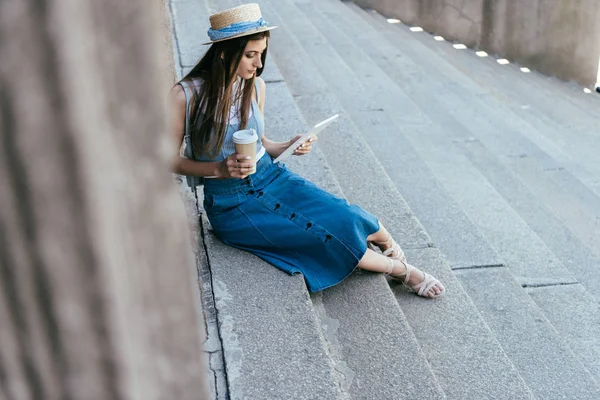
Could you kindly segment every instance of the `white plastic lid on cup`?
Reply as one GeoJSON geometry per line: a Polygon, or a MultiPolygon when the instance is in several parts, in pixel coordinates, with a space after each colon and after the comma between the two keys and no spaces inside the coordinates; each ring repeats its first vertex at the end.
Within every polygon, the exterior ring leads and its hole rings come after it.
{"type": "Polygon", "coordinates": [[[258,138],[258,136],[255,130],[251,128],[252,129],[249,129],[237,131],[233,134],[233,142],[236,144],[248,144],[252,143],[257,142],[258,138]]]}

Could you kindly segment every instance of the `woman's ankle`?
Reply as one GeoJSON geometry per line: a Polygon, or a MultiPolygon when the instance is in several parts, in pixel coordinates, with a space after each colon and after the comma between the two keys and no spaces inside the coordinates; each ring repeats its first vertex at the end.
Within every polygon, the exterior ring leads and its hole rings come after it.
{"type": "Polygon", "coordinates": [[[396,277],[403,277],[407,274],[408,270],[407,266],[403,263],[400,261],[395,259],[391,259],[392,263],[393,263],[393,267],[391,272],[390,275],[396,277]]]}
{"type": "Polygon", "coordinates": [[[374,244],[382,251],[383,251],[387,250],[393,246],[393,241],[392,237],[390,233],[388,233],[387,239],[383,240],[373,240],[370,242],[374,244]]]}

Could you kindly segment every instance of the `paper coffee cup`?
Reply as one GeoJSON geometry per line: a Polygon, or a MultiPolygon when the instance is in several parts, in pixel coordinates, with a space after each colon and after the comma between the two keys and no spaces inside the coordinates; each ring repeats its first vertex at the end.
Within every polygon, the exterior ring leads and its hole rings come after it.
{"type": "MultiPolygon", "coordinates": [[[[257,146],[258,136],[254,129],[247,129],[238,131],[233,134],[233,140],[235,148],[236,153],[251,157],[251,159],[246,161],[256,164],[256,160],[257,146]]],[[[252,174],[256,172],[256,166],[248,173],[252,174]]]]}

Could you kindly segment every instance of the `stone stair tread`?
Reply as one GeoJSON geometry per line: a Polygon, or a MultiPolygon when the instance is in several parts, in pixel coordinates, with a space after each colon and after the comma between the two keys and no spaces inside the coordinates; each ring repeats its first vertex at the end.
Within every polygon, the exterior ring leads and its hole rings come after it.
{"type": "MultiPolygon", "coordinates": [[[[446,318],[443,313],[448,311],[439,307],[430,307],[427,318],[444,320],[444,329],[437,334],[435,346],[423,347],[430,363],[436,362],[435,373],[449,398],[473,398],[489,394],[490,386],[496,398],[532,398],[523,382],[515,386],[515,382],[520,382],[519,376],[516,372],[491,333],[487,329],[468,297],[457,283],[442,301],[450,307],[460,304],[461,319],[446,318]],[[458,354],[471,353],[473,342],[466,343],[458,332],[471,336],[465,329],[465,318],[474,322],[469,328],[475,329],[479,351],[495,355],[484,360],[485,368],[481,368],[475,364],[455,363],[458,354]],[[457,377],[467,379],[464,385],[456,385],[457,377]],[[501,372],[506,379],[497,379],[496,373],[501,372]],[[488,382],[492,375],[496,377],[492,383],[488,382]],[[455,335],[444,335],[453,330],[455,335]],[[473,397],[462,397],[467,392],[473,397]],[[448,391],[455,392],[451,396],[448,391]]],[[[262,3],[264,14],[271,13],[271,19],[282,23],[277,36],[273,35],[270,54],[274,54],[288,85],[296,96],[296,101],[306,118],[317,120],[342,109],[313,65],[307,62],[307,58],[293,36],[287,32],[294,26],[293,19],[304,22],[298,15],[292,16],[288,15],[292,5],[286,2],[278,2],[276,8],[272,2],[266,1],[262,3]],[[301,69],[293,63],[303,59],[301,69]]],[[[381,190],[376,187],[381,186],[385,178],[378,180],[376,186],[363,184],[369,180],[365,172],[378,174],[381,169],[372,154],[365,154],[368,148],[353,125],[343,119],[335,124],[341,128],[336,131],[332,129],[320,139],[319,145],[326,155],[328,162],[338,177],[344,191],[349,187],[355,194],[360,188],[364,192],[371,193],[381,190]],[[344,177],[350,174],[354,179],[344,182],[344,177]],[[344,143],[355,142],[353,147],[344,147],[344,143]],[[363,183],[362,187],[356,188],[356,181],[363,183]],[[352,156],[352,164],[347,163],[348,156],[352,156]],[[328,142],[330,137],[335,137],[336,141],[328,142]]],[[[411,324],[419,343],[423,346],[423,342],[430,334],[427,327],[416,328],[411,324]]],[[[440,267],[445,278],[451,279],[453,273],[445,262],[440,267]]],[[[387,202],[389,197],[371,196],[367,197],[372,205],[383,199],[387,202]]],[[[395,197],[402,199],[396,192],[395,197]]],[[[390,230],[397,235],[394,229],[390,230]]]]}
{"type": "Polygon", "coordinates": [[[415,333],[424,352],[431,355],[429,362],[449,399],[478,399],[482,398],[505,399],[518,399],[533,398],[533,395],[504,351],[498,344],[496,336],[487,334],[486,324],[478,312],[471,312],[475,307],[456,276],[459,272],[450,270],[438,249],[407,249],[406,254],[410,264],[424,268],[443,282],[447,292],[442,298],[433,300],[424,299],[406,290],[401,283],[391,281],[390,285],[411,327],[415,333]]]}
{"type": "Polygon", "coordinates": [[[530,296],[544,313],[549,321],[565,340],[575,355],[580,359],[597,383],[600,383],[600,304],[589,301],[587,291],[580,285],[561,285],[526,289],[530,296]]]}
{"type": "Polygon", "coordinates": [[[193,67],[200,59],[207,47],[201,45],[206,35],[203,24],[197,21],[207,21],[210,14],[205,2],[183,1],[173,1],[170,7],[176,40],[174,44],[175,62],[182,67],[193,67]]]}
{"type": "MultiPolygon", "coordinates": [[[[516,175],[507,170],[492,153],[478,142],[462,142],[463,151],[466,156],[481,172],[511,206],[527,223],[531,228],[546,244],[558,259],[587,290],[588,301],[600,301],[597,289],[600,285],[600,275],[597,270],[600,265],[600,258],[596,255],[585,245],[554,215],[532,195],[528,187],[518,179],[516,175]]],[[[568,283],[566,280],[560,283],[568,283]]]]}
{"type": "Polygon", "coordinates": [[[312,294],[313,302],[320,317],[326,340],[331,344],[330,354],[341,377],[341,389],[353,399],[445,399],[446,397],[433,374],[409,325],[382,275],[358,270],[352,277],[337,285],[322,292],[312,294]]]}
{"type": "Polygon", "coordinates": [[[487,323],[495,333],[504,350],[536,397],[546,399],[572,398],[577,399],[600,399],[600,388],[593,378],[548,321],[540,309],[505,268],[483,268],[455,271],[459,280],[477,306],[487,323]]]}
{"type": "MultiPolygon", "coordinates": [[[[491,99],[475,95],[467,90],[478,90],[473,83],[464,83],[469,87],[460,89],[458,85],[451,85],[451,89],[446,89],[447,84],[439,83],[432,69],[431,78],[428,83],[435,85],[435,90],[420,91],[403,87],[403,90],[411,90],[413,100],[423,107],[429,106],[429,116],[444,129],[445,134],[451,132],[461,135],[455,140],[479,140],[494,153],[503,155],[503,162],[519,175],[521,179],[529,185],[531,189],[578,237],[598,255],[600,255],[600,240],[595,240],[600,234],[599,229],[594,222],[596,216],[600,216],[600,202],[591,190],[565,171],[545,153],[524,138],[519,131],[505,126],[505,121],[511,118],[511,112],[499,113],[502,107],[491,99]],[[560,173],[558,182],[553,179],[555,170],[560,173]],[[564,204],[574,204],[573,208],[565,209],[564,204]],[[434,99],[428,94],[432,92],[437,93],[434,99]],[[468,98],[470,103],[464,102],[468,98]]],[[[413,73],[404,71],[409,68],[405,60],[403,68],[388,66],[386,72],[398,82],[403,74],[413,73]]],[[[370,51],[374,51],[379,45],[390,50],[392,43],[386,44],[374,43],[370,51]]],[[[423,70],[435,68],[421,63],[423,70]]],[[[409,81],[404,80],[405,86],[411,85],[409,81]]],[[[357,12],[365,14],[360,8],[357,12]]],[[[413,63],[412,70],[417,67],[413,63]]]]}
{"type": "MultiPolygon", "coordinates": [[[[431,63],[440,69],[441,74],[457,74],[467,76],[492,95],[495,105],[509,103],[510,109],[523,120],[514,122],[514,128],[523,133],[538,143],[545,141],[561,148],[555,153],[568,164],[576,157],[577,164],[583,164],[597,175],[600,168],[595,161],[598,147],[600,146],[600,129],[598,129],[595,116],[582,114],[571,106],[568,99],[562,99],[551,93],[532,85],[528,79],[513,67],[500,66],[492,60],[478,58],[469,50],[456,52],[449,43],[440,43],[430,40],[431,36],[425,33],[419,34],[409,34],[407,28],[385,23],[383,17],[366,13],[361,10],[360,12],[368,21],[376,18],[376,25],[394,34],[397,41],[413,46],[420,42],[420,60],[431,63]],[[586,154],[585,160],[580,159],[586,154]],[[531,131],[533,126],[537,131],[531,131]]],[[[586,171],[575,171],[584,182],[586,179],[586,171]]],[[[466,84],[463,79],[457,81],[462,85],[466,84]]],[[[352,6],[357,11],[358,6],[352,6]]]]}

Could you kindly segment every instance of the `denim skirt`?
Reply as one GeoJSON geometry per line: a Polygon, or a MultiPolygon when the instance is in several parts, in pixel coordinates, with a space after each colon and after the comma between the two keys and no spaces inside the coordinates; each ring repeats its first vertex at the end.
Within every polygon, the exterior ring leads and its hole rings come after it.
{"type": "Polygon", "coordinates": [[[204,208],[216,236],[226,244],[252,253],[283,271],[291,274],[302,273],[309,291],[316,292],[337,284],[350,275],[366,252],[367,246],[366,237],[379,230],[379,223],[376,217],[361,208],[331,194],[321,189],[314,184],[289,170],[283,165],[273,163],[270,155],[266,154],[257,162],[257,172],[244,179],[206,179],[204,186],[204,208]]]}

